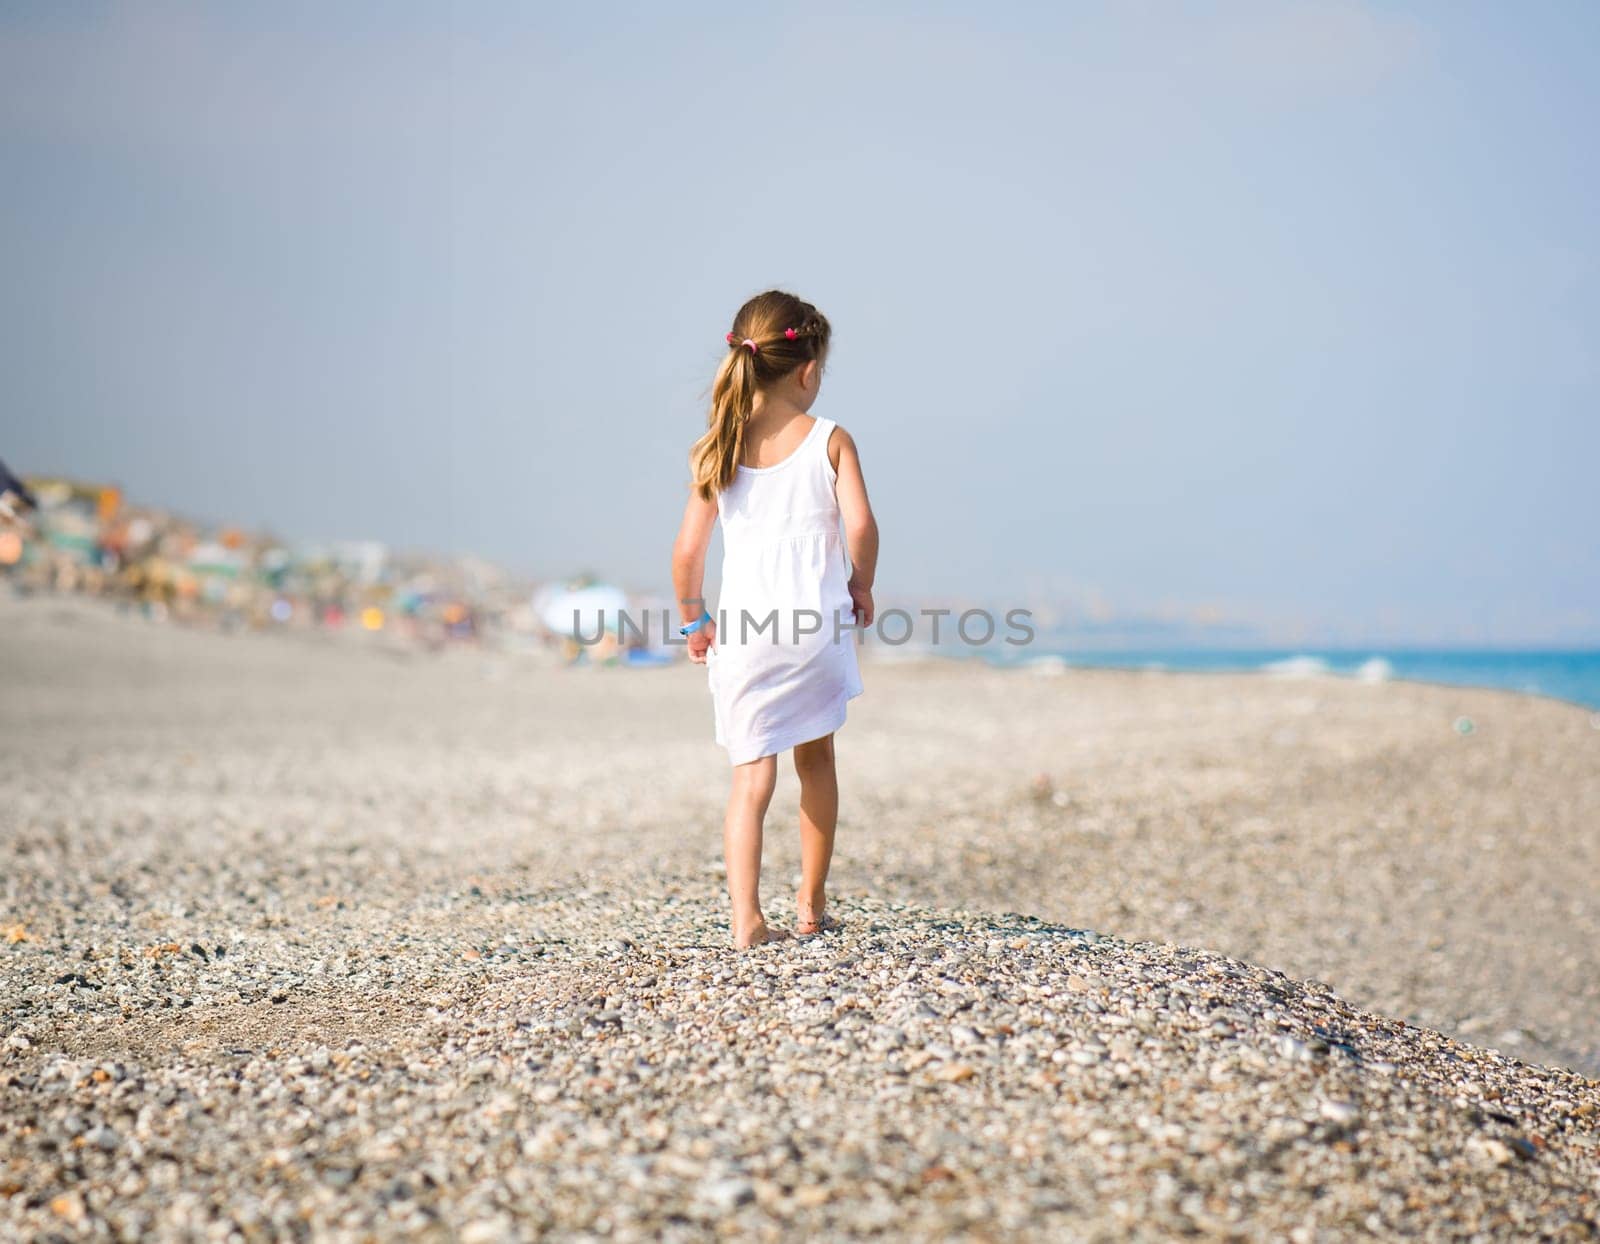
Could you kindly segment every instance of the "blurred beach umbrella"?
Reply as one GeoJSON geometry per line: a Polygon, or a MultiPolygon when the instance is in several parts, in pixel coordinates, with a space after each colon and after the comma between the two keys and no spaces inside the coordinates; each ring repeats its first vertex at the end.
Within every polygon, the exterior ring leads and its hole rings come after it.
{"type": "Polygon", "coordinates": [[[565,637],[593,639],[603,630],[616,634],[621,613],[628,609],[628,597],[622,589],[601,582],[574,586],[558,585],[542,589],[534,596],[533,607],[540,621],[555,634],[565,637]]]}
{"type": "Polygon", "coordinates": [[[198,574],[212,576],[236,577],[242,570],[242,558],[218,541],[204,541],[197,544],[191,549],[188,559],[190,569],[198,574]]]}
{"type": "Polygon", "coordinates": [[[0,515],[15,517],[20,513],[38,508],[37,500],[20,478],[14,475],[2,460],[0,460],[0,515]]]}

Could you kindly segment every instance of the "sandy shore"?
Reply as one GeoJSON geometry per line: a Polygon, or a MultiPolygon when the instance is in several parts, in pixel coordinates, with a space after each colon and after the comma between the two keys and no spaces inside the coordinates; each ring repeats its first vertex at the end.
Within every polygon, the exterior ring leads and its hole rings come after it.
{"type": "MultiPolygon", "coordinates": [[[[74,603],[0,601],[0,850],[0,1223],[32,1231],[203,1234],[218,1220],[270,1235],[296,1220],[321,1233],[696,1235],[716,1223],[745,1232],[1127,1236],[1192,1230],[1313,1239],[1361,1230],[1461,1235],[1545,1221],[1579,1239],[1597,1229],[1600,1075],[1600,732],[1587,710],[1504,693],[1321,680],[1078,671],[1052,677],[963,666],[873,667],[839,744],[844,790],[834,890],[850,927],[819,942],[739,957],[724,949],[718,826],[727,763],[713,743],[702,670],[556,670],[498,656],[388,654],[282,637],[226,637],[147,626],[74,603]]],[[[769,823],[766,906],[784,920],[795,866],[793,778],[785,774],[769,823]]]]}

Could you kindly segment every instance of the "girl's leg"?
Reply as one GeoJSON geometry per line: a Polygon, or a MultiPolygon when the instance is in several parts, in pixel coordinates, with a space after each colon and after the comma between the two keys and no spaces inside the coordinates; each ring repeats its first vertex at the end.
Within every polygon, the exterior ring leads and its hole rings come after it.
{"type": "Polygon", "coordinates": [[[831,734],[794,747],[794,764],[801,784],[800,813],[802,880],[797,899],[798,932],[804,934],[820,931],[824,917],[825,885],[832,855],[837,820],[838,794],[833,738],[831,734]]]}
{"type": "Polygon", "coordinates": [[[732,926],[735,943],[740,949],[772,939],[761,911],[759,893],[763,822],[775,786],[776,774],[776,756],[768,756],[733,768],[732,784],[724,824],[725,859],[728,891],[732,904],[732,926]]]}

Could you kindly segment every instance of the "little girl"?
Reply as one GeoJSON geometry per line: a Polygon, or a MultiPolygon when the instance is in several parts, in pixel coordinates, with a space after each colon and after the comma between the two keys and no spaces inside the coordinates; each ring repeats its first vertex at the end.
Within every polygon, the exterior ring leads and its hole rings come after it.
{"type": "Polygon", "coordinates": [[[754,296],[737,312],[713,386],[708,429],[691,450],[692,490],[674,548],[673,576],[691,659],[707,665],[717,741],[728,749],[734,772],[723,831],[734,943],[742,948],[788,936],[768,928],[758,899],[763,822],[776,783],[776,755],[792,747],[800,785],[802,881],[797,900],[798,935],[811,936],[835,925],[823,909],[839,804],[832,735],[845,722],[847,701],[862,692],[854,628],[871,626],[878,534],[853,440],[842,427],[807,413],[817,398],[830,338],[830,324],[813,306],[786,292],[770,291],[754,296]],[[706,553],[714,523],[721,517],[725,550],[718,615],[706,611],[702,594],[706,553]]]}

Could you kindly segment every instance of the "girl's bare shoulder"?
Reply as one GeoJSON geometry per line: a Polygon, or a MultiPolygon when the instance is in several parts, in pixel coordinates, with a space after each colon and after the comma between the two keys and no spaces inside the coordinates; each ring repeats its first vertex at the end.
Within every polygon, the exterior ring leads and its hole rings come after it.
{"type": "Polygon", "coordinates": [[[836,472],[839,468],[842,457],[847,453],[853,458],[856,454],[856,447],[853,437],[843,426],[835,423],[829,434],[827,451],[830,463],[836,472]]]}

